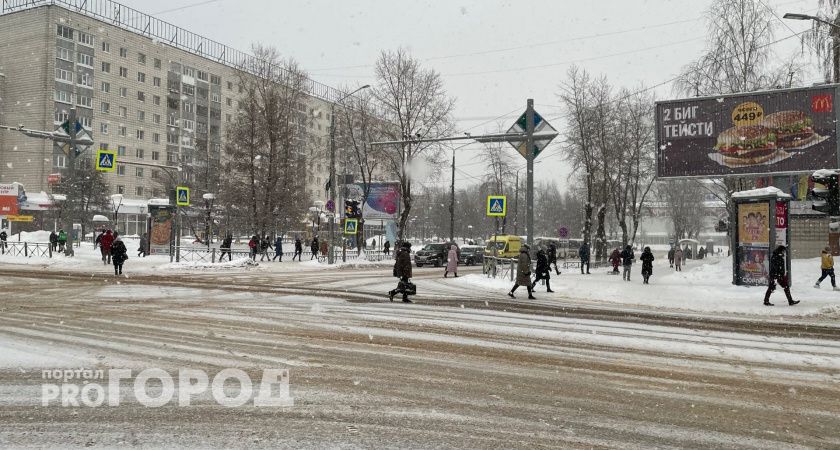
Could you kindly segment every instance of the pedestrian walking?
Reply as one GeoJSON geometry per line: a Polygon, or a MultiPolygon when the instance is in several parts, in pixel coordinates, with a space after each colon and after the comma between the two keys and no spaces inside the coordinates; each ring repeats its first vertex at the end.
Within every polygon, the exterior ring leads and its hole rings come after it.
{"type": "Polygon", "coordinates": [[[232,261],[232,255],[231,251],[232,241],[232,237],[229,233],[222,242],[220,246],[220,257],[219,262],[222,262],[226,254],[228,256],[229,262],[232,261]]]}
{"type": "Polygon", "coordinates": [[[282,246],[283,242],[283,239],[281,235],[278,235],[275,240],[274,245],[275,255],[272,259],[273,262],[276,258],[279,262],[282,262],[283,250],[282,246]]]}
{"type": "Polygon", "coordinates": [[[272,248],[270,240],[268,235],[265,235],[260,242],[261,262],[267,258],[269,262],[272,260],[269,252],[272,248]]]}
{"type": "Polygon", "coordinates": [[[292,262],[293,261],[297,258],[299,262],[301,261],[302,251],[303,246],[300,238],[296,237],[294,246],[295,249],[292,262]]]}
{"type": "Polygon", "coordinates": [[[66,232],[62,229],[60,229],[58,235],[58,251],[61,252],[65,251],[65,248],[67,240],[67,236],[66,232]]]}
{"type": "Polygon", "coordinates": [[[670,268],[674,268],[675,254],[675,247],[671,246],[668,252],[667,258],[668,256],[669,266],[670,268]]]}
{"type": "Polygon", "coordinates": [[[643,284],[649,284],[649,280],[652,274],[654,256],[651,251],[650,247],[645,247],[641,256],[639,257],[642,262],[642,268],[643,284]]]}
{"type": "Polygon", "coordinates": [[[7,248],[7,241],[8,235],[6,231],[7,230],[0,230],[0,252],[1,250],[4,255],[7,248]]]}
{"type": "Polygon", "coordinates": [[[410,281],[412,274],[412,269],[410,251],[411,244],[407,241],[402,243],[400,247],[396,252],[396,259],[393,271],[393,276],[399,278],[398,284],[396,289],[389,291],[389,300],[393,301],[394,296],[398,294],[402,294],[402,301],[406,303],[413,303],[407,296],[416,294],[416,287],[410,281]]]}
{"type": "Polygon", "coordinates": [[[535,288],[539,280],[545,280],[546,288],[548,293],[552,293],[550,285],[550,274],[551,270],[549,260],[545,251],[541,247],[537,253],[536,273],[536,277],[533,283],[535,288]]]}
{"type": "Polygon", "coordinates": [[[588,243],[584,241],[578,251],[578,255],[580,259],[581,274],[590,274],[590,248],[588,243]],[[583,271],[585,266],[585,272],[583,271]]]}
{"type": "Polygon", "coordinates": [[[613,268],[612,274],[616,275],[620,272],[618,268],[621,264],[621,254],[619,249],[615,248],[611,254],[609,260],[613,268]]]}
{"type": "Polygon", "coordinates": [[[458,272],[457,274],[459,260],[458,253],[456,249],[457,248],[454,244],[449,247],[447,263],[444,276],[446,279],[449,272],[454,273],[454,277],[458,277],[458,272]]]}
{"type": "Polygon", "coordinates": [[[102,236],[99,243],[103,265],[111,264],[112,257],[111,250],[115,236],[109,228],[102,236]]]}
{"type": "Polygon", "coordinates": [[[143,233],[140,238],[140,240],[138,250],[138,257],[142,256],[146,257],[147,253],[148,241],[148,235],[147,233],[143,233]]]}
{"type": "Polygon", "coordinates": [[[256,256],[259,248],[260,242],[258,235],[253,235],[251,239],[249,240],[248,244],[249,250],[249,254],[250,258],[254,261],[256,260],[256,256]]]}
{"type": "Polygon", "coordinates": [[[536,299],[533,295],[532,291],[533,287],[530,276],[531,276],[531,258],[528,252],[530,249],[527,244],[523,244],[520,249],[520,253],[518,258],[516,282],[508,294],[508,296],[515,299],[514,293],[518,288],[520,286],[525,286],[528,292],[528,299],[536,299]]]}
{"type": "Polygon", "coordinates": [[[834,262],[830,247],[825,247],[821,253],[821,276],[816,283],[814,287],[820,289],[820,283],[827,277],[829,277],[834,291],[840,290],[836,284],[834,269],[834,262]]]}
{"type": "Polygon", "coordinates": [[[122,274],[123,264],[128,259],[126,246],[120,237],[114,233],[113,241],[109,243],[109,258],[113,263],[115,272],[115,276],[122,274]]]}
{"type": "Polygon", "coordinates": [[[319,241],[317,236],[315,236],[312,241],[310,245],[311,255],[310,260],[317,257],[319,249],[319,241]]]}
{"type": "Polygon", "coordinates": [[[770,301],[770,296],[775,290],[777,282],[783,289],[790,306],[800,303],[792,299],[787,274],[786,272],[787,268],[786,247],[780,244],[773,252],[770,261],[770,267],[768,288],[765,295],[764,302],[764,306],[774,306],[770,301]]]}
{"type": "Polygon", "coordinates": [[[682,249],[678,247],[677,247],[674,254],[674,259],[675,271],[681,271],[682,269],[682,263],[684,259],[684,254],[682,249]]]}
{"type": "MultiPolygon", "coordinates": [[[[57,233],[53,230],[50,234],[49,239],[50,248],[52,252],[56,252],[57,251],[58,241],[58,237],[57,233]]],[[[95,244],[94,248],[96,248],[96,241],[95,244]]]]}
{"type": "Polygon", "coordinates": [[[626,245],[624,249],[621,253],[621,259],[623,267],[623,278],[626,282],[631,280],[631,270],[635,257],[632,247],[630,245],[626,245]]]}
{"type": "Polygon", "coordinates": [[[685,246],[682,252],[681,264],[683,267],[686,266],[687,260],[691,258],[691,253],[690,249],[686,246],[685,246]]]}
{"type": "Polygon", "coordinates": [[[390,252],[390,241],[385,241],[383,248],[384,255],[388,256],[390,252]]]}
{"type": "Polygon", "coordinates": [[[320,252],[323,258],[328,258],[329,246],[327,241],[322,241],[320,244],[320,252]]]}
{"type": "Polygon", "coordinates": [[[375,251],[377,247],[377,242],[375,238],[373,238],[371,242],[371,246],[375,251]]]}
{"type": "Polygon", "coordinates": [[[554,269],[557,275],[561,274],[557,265],[557,248],[554,243],[550,243],[548,247],[547,255],[549,267],[549,271],[553,263],[554,269]]]}

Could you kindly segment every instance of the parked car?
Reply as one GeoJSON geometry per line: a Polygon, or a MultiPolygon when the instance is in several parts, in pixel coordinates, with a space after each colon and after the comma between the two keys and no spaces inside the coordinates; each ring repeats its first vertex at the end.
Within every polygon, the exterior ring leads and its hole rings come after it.
{"type": "Polygon", "coordinates": [[[425,265],[431,265],[438,267],[447,262],[449,243],[435,243],[433,244],[428,244],[416,252],[414,257],[416,267],[422,267],[425,265]]]}
{"type": "Polygon", "coordinates": [[[460,248],[460,254],[459,263],[469,266],[470,265],[481,264],[483,261],[483,247],[479,246],[471,245],[466,245],[460,248]]]}

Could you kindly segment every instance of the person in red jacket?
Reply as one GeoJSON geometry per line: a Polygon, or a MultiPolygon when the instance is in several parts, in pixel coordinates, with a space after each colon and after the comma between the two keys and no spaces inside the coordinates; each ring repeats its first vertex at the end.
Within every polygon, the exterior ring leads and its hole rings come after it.
{"type": "Polygon", "coordinates": [[[102,256],[102,260],[104,265],[111,264],[111,249],[114,237],[112,230],[108,229],[105,234],[101,236],[99,244],[102,256]]]}
{"type": "Polygon", "coordinates": [[[609,260],[613,267],[613,274],[618,274],[619,272],[618,267],[622,264],[622,259],[621,254],[618,248],[613,250],[609,260]]]}
{"type": "Polygon", "coordinates": [[[250,258],[255,261],[256,255],[257,254],[260,241],[258,236],[254,234],[248,243],[248,246],[250,250],[250,258]]]}

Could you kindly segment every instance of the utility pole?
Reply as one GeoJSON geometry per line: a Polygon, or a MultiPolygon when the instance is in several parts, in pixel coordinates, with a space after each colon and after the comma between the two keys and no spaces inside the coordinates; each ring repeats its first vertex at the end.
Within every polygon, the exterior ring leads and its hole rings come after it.
{"type": "MultiPolygon", "coordinates": [[[[70,137],[68,145],[68,177],[74,185],[78,183],[75,176],[76,172],[76,158],[78,153],[76,149],[77,141],[77,129],[76,125],[77,119],[77,112],[75,106],[70,108],[67,121],[68,125],[67,133],[70,137]]],[[[74,256],[73,241],[73,219],[70,214],[67,214],[65,225],[65,231],[68,237],[68,241],[65,245],[65,256],[74,256]]]]}
{"type": "Polygon", "coordinates": [[[534,194],[534,126],[535,128],[534,119],[535,115],[533,99],[528,99],[526,113],[526,150],[527,172],[527,217],[526,221],[527,231],[527,244],[533,247],[534,229],[534,204],[533,200],[534,194]]]}
{"type": "Polygon", "coordinates": [[[455,243],[454,232],[454,220],[455,198],[455,152],[453,148],[452,158],[451,175],[450,208],[449,206],[450,214],[450,240],[455,243]]]}
{"type": "Polygon", "coordinates": [[[516,171],[515,186],[515,190],[514,213],[514,235],[518,235],[518,213],[519,191],[519,170],[516,171]]]}

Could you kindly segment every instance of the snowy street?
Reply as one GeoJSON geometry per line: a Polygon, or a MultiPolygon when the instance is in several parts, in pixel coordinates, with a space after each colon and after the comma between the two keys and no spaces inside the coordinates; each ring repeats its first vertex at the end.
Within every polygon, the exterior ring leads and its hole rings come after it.
{"type": "MultiPolygon", "coordinates": [[[[573,297],[591,283],[614,289],[621,281],[602,273],[585,277],[566,273],[552,280],[558,293],[553,298],[537,287],[538,302],[512,301],[491,280],[480,286],[480,269],[470,268],[456,280],[443,280],[440,269],[414,269],[419,291],[415,304],[389,303],[383,292],[394,285],[387,265],[326,270],[313,263],[265,265],[211,271],[187,267],[156,270],[150,260],[133,263],[150,267],[116,280],[108,266],[79,265],[74,269],[60,260],[35,272],[32,265],[0,264],[0,288],[4,292],[0,325],[0,441],[6,446],[89,445],[315,447],[489,447],[502,440],[521,448],[662,445],[711,448],[758,448],[837,447],[840,443],[836,420],[840,411],[840,335],[833,313],[789,316],[790,308],[778,305],[769,317],[745,304],[743,314],[707,314],[663,305],[667,294],[651,305],[640,301],[618,304],[573,297]],[[265,367],[288,368],[294,406],[281,408],[223,407],[201,397],[188,408],[174,404],[152,409],[128,400],[117,406],[83,407],[41,406],[42,369],[81,368],[177,369],[192,368],[213,371],[232,366],[252,374],[265,367]]],[[[837,300],[830,291],[801,292],[837,300]]],[[[667,292],[668,286],[650,286],[652,292],[667,292]]]]}

